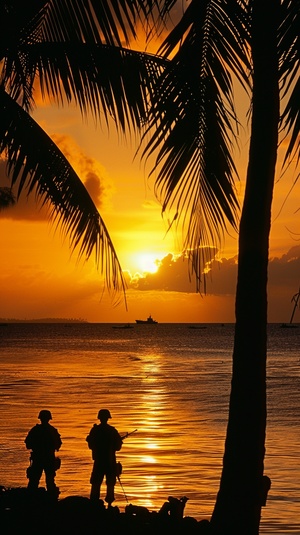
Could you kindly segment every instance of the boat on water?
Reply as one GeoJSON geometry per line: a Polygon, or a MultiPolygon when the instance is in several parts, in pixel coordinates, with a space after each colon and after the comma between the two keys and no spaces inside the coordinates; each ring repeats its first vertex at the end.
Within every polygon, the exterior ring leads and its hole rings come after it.
{"type": "Polygon", "coordinates": [[[133,326],[129,324],[126,324],[122,325],[114,325],[113,328],[116,329],[128,329],[133,328],[133,326]]]}
{"type": "Polygon", "coordinates": [[[148,318],[145,320],[141,320],[137,319],[135,320],[137,324],[149,324],[147,325],[157,324],[158,322],[152,318],[151,313],[148,318]]]}
{"type": "Polygon", "coordinates": [[[294,315],[297,307],[300,307],[299,301],[300,299],[300,289],[299,287],[299,291],[292,297],[291,302],[294,302],[294,305],[291,317],[289,323],[285,323],[281,324],[281,327],[284,328],[294,328],[298,327],[298,325],[293,323],[294,315]]]}

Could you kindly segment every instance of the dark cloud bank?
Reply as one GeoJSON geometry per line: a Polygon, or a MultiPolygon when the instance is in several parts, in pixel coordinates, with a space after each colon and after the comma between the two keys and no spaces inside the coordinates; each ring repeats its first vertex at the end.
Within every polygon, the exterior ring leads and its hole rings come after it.
{"type": "MultiPolygon", "coordinates": [[[[190,293],[195,293],[195,280],[190,280],[188,273],[188,261],[182,257],[175,257],[169,253],[161,262],[157,273],[153,274],[146,274],[142,277],[135,276],[131,280],[129,284],[131,288],[142,291],[152,290],[163,291],[172,291],[190,293]]],[[[279,296],[285,294],[288,298],[290,294],[298,291],[300,284],[300,244],[291,248],[287,253],[280,257],[271,258],[269,264],[269,289],[272,294],[277,293],[279,298],[279,296]]],[[[237,256],[228,259],[224,258],[220,259],[214,258],[211,262],[206,265],[207,274],[203,278],[203,290],[207,295],[211,294],[216,295],[234,295],[236,290],[237,268],[237,256]]]]}

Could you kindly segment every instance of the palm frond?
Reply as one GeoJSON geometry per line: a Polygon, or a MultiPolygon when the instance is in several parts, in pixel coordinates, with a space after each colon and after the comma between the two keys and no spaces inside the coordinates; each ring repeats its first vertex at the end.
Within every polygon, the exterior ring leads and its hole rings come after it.
{"type": "Polygon", "coordinates": [[[177,0],[89,0],[89,3],[85,0],[58,0],[49,3],[45,12],[42,29],[43,41],[57,42],[61,41],[68,42],[78,41],[82,42],[103,44],[119,46],[129,45],[131,40],[136,38],[136,26],[138,21],[147,20],[148,25],[151,19],[154,25],[158,18],[164,18],[177,0]]]}
{"type": "Polygon", "coordinates": [[[63,103],[72,101],[78,104],[83,114],[90,112],[99,120],[102,112],[106,121],[110,115],[124,131],[126,126],[140,127],[145,120],[148,98],[148,92],[162,71],[166,61],[152,55],[106,45],[65,45],[59,44],[49,48],[45,45],[39,45],[30,48],[30,57],[36,61],[42,93],[63,103]]]}
{"type": "Polygon", "coordinates": [[[108,288],[118,292],[125,289],[125,284],[120,264],[106,227],[97,209],[83,184],[62,153],[47,135],[29,115],[1,89],[0,94],[0,108],[1,112],[0,131],[0,153],[4,152],[7,158],[8,173],[13,184],[18,181],[18,195],[24,190],[29,194],[35,191],[38,198],[44,204],[51,206],[51,217],[55,222],[60,223],[65,233],[69,235],[71,250],[79,249],[79,257],[84,256],[88,259],[94,250],[97,264],[101,264],[101,270],[104,275],[108,288]]]}
{"type": "Polygon", "coordinates": [[[145,137],[144,157],[156,153],[156,193],[162,201],[163,212],[170,208],[175,211],[174,221],[178,222],[184,213],[183,226],[186,230],[185,248],[194,254],[193,268],[198,277],[201,271],[199,251],[200,246],[214,244],[219,241],[228,222],[235,227],[238,207],[234,184],[237,173],[232,156],[232,145],[236,135],[238,123],[233,102],[232,72],[245,87],[249,86],[248,71],[250,64],[247,53],[248,34],[242,2],[202,2],[192,1],[180,23],[167,38],[159,51],[166,56],[174,55],[158,80],[151,98],[150,121],[145,137]],[[231,23],[233,6],[235,6],[235,21],[239,21],[237,31],[231,23]],[[146,135],[151,138],[146,142],[146,135]]]}
{"type": "MultiPolygon", "coordinates": [[[[249,78],[247,70],[252,69],[248,50],[250,35],[249,18],[247,14],[247,3],[243,0],[206,0],[199,2],[192,0],[180,21],[163,42],[158,52],[165,57],[170,57],[180,48],[176,56],[179,61],[190,62],[191,68],[196,67],[196,72],[205,71],[214,76],[227,75],[226,70],[235,75],[242,85],[249,90],[249,78]]],[[[224,86],[220,85],[221,89],[224,90],[224,86]]]]}
{"type": "MultiPolygon", "coordinates": [[[[145,18],[152,18],[154,23],[154,12],[160,18],[164,18],[176,0],[163,1],[159,0],[92,0],[88,2],[84,0],[60,0],[49,2],[44,0],[40,0],[27,10],[21,8],[18,14],[17,2],[5,2],[0,8],[0,13],[3,17],[0,21],[0,53],[3,60],[1,82],[6,87],[6,91],[26,110],[30,111],[34,105],[33,94],[33,87],[37,74],[37,64],[31,61],[31,52],[36,59],[37,48],[44,51],[48,48],[50,61],[52,48],[63,55],[54,58],[60,64],[56,73],[54,64],[51,68],[52,82],[52,91],[59,92],[60,82],[59,75],[73,72],[70,80],[73,84],[72,93],[76,93],[76,84],[82,85],[84,81],[81,77],[80,69],[75,69],[76,61],[81,62],[82,74],[85,79],[91,74],[91,63],[100,59],[94,53],[88,58],[87,49],[92,46],[94,51],[96,45],[107,45],[113,48],[121,48],[124,43],[128,45],[132,39],[136,37],[136,21],[145,18]],[[89,58],[90,67],[85,70],[84,66],[89,58]]],[[[96,64],[92,72],[94,86],[99,82],[97,73],[95,74],[96,64]]],[[[83,93],[78,98],[83,104],[83,93]]],[[[104,68],[108,67],[108,63],[104,61],[104,68]]]]}
{"type": "MultiPolygon", "coordinates": [[[[107,122],[110,115],[123,130],[127,126],[140,127],[145,120],[148,97],[148,91],[160,75],[166,63],[164,59],[152,55],[111,46],[99,45],[60,43],[50,45],[37,43],[29,46],[25,45],[20,48],[20,55],[26,63],[26,77],[33,79],[38,76],[43,97],[47,96],[62,105],[72,102],[78,105],[84,115],[91,112],[98,121],[102,113],[107,122]]],[[[15,98],[18,85],[24,78],[17,73],[22,71],[15,63],[6,68],[4,85],[11,91],[11,96],[15,98]]],[[[19,93],[27,87],[26,82],[18,91],[19,93]]]]}
{"type": "Polygon", "coordinates": [[[283,0],[281,7],[282,14],[278,37],[279,47],[279,61],[280,63],[279,74],[282,85],[281,91],[283,97],[287,97],[287,102],[282,114],[281,120],[286,135],[289,139],[285,155],[284,164],[286,164],[295,157],[298,164],[300,156],[300,143],[299,139],[300,131],[300,112],[299,108],[300,96],[300,45],[299,41],[300,25],[300,0],[283,0]]]}
{"type": "Polygon", "coordinates": [[[300,156],[300,111],[299,107],[300,97],[300,79],[298,74],[295,76],[294,85],[281,118],[285,132],[285,138],[289,137],[289,142],[286,149],[284,160],[284,165],[288,164],[295,156],[296,160],[296,166],[299,162],[300,156]]]}
{"type": "Polygon", "coordinates": [[[13,0],[8,1],[4,0],[0,6],[0,44],[1,76],[0,85],[5,88],[11,95],[22,107],[28,111],[33,108],[33,85],[36,73],[28,62],[27,56],[23,54],[21,49],[24,44],[33,44],[38,38],[38,28],[40,23],[43,18],[43,7],[48,3],[44,0],[39,0],[29,5],[13,0]]]}
{"type": "Polygon", "coordinates": [[[16,48],[16,43],[57,42],[68,42],[75,41],[95,43],[102,43],[119,46],[128,45],[132,38],[136,38],[136,24],[138,20],[142,21],[147,19],[147,25],[151,19],[154,23],[159,19],[165,18],[168,13],[176,2],[176,0],[54,0],[36,0],[27,4],[18,0],[2,0],[0,7],[0,44],[1,58],[5,57],[7,50],[11,54],[16,48]]]}

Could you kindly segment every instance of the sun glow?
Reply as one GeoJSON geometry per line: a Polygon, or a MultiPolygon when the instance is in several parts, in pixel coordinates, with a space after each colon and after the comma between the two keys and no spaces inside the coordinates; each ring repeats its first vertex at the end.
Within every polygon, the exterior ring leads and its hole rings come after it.
{"type": "Polygon", "coordinates": [[[135,259],[136,267],[137,271],[144,273],[155,273],[159,270],[160,261],[155,254],[151,253],[140,253],[136,255],[135,259]]]}

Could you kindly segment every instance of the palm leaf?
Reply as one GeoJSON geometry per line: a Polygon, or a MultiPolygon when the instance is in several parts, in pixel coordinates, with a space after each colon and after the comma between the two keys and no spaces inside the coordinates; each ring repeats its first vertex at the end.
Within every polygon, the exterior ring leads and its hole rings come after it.
{"type": "Polygon", "coordinates": [[[299,33],[300,25],[300,0],[283,0],[281,7],[282,15],[281,19],[282,21],[279,30],[279,61],[280,65],[279,74],[282,84],[281,90],[283,97],[286,97],[286,104],[283,110],[281,119],[286,135],[289,139],[286,150],[284,162],[286,164],[295,157],[298,164],[300,156],[300,144],[299,140],[300,130],[300,115],[299,111],[300,93],[299,65],[300,59],[299,33]]]}
{"type": "Polygon", "coordinates": [[[247,72],[250,66],[247,54],[247,44],[248,34],[241,2],[202,2],[192,1],[180,23],[167,38],[160,50],[164,55],[172,57],[156,85],[150,112],[150,121],[146,136],[151,136],[144,149],[143,156],[156,153],[156,164],[153,172],[157,173],[156,191],[163,204],[163,213],[167,208],[175,211],[174,220],[177,224],[184,213],[183,225],[186,229],[185,246],[192,258],[193,268],[198,278],[201,270],[199,250],[200,246],[214,244],[219,241],[228,222],[235,227],[238,205],[234,187],[234,179],[237,173],[232,156],[232,142],[235,138],[238,124],[233,103],[232,72],[246,88],[249,83],[247,72]],[[237,30],[231,23],[233,4],[236,9],[237,30]]]}
{"type": "Polygon", "coordinates": [[[94,249],[97,265],[101,259],[101,271],[104,275],[108,288],[118,291],[126,289],[121,267],[106,227],[97,209],[81,181],[62,153],[47,135],[29,115],[3,91],[0,91],[0,108],[1,112],[0,131],[0,153],[4,152],[7,157],[8,172],[13,185],[18,182],[18,197],[24,189],[29,194],[34,191],[43,204],[51,205],[50,215],[53,221],[61,224],[64,232],[70,236],[71,249],[79,248],[79,258],[83,255],[89,258],[94,249]]]}
{"type": "Polygon", "coordinates": [[[19,47],[19,56],[13,61],[7,62],[2,72],[2,79],[8,93],[26,109],[31,108],[32,98],[26,96],[35,79],[40,83],[42,94],[62,105],[72,102],[79,106],[83,114],[92,113],[98,121],[103,113],[107,123],[110,115],[124,131],[126,126],[140,127],[145,122],[149,90],[160,75],[166,63],[164,59],[152,55],[111,46],[101,45],[92,45],[80,43],[52,43],[39,43],[29,45],[25,44],[19,47]]]}
{"type": "Polygon", "coordinates": [[[140,127],[145,121],[149,90],[161,73],[166,61],[152,55],[104,45],[66,45],[58,44],[51,47],[44,45],[38,45],[31,47],[29,53],[32,62],[32,68],[38,70],[42,93],[63,103],[76,102],[84,115],[91,111],[98,121],[103,113],[107,123],[110,116],[124,131],[127,126],[140,127]]]}
{"type": "Polygon", "coordinates": [[[155,24],[160,19],[164,18],[177,0],[92,0],[88,2],[84,0],[59,0],[47,3],[42,30],[43,40],[53,42],[73,42],[78,41],[90,43],[99,43],[121,47],[130,43],[136,36],[136,26],[138,21],[147,20],[147,24],[155,24]]]}
{"type": "MultiPolygon", "coordinates": [[[[98,116],[101,108],[119,121],[124,128],[124,115],[135,117],[134,122],[138,123],[144,115],[145,86],[151,85],[148,72],[151,66],[151,76],[155,75],[154,59],[141,61],[142,55],[114,46],[116,42],[120,45],[114,19],[120,24],[121,10],[134,36],[135,11],[141,3],[141,10],[145,11],[148,4],[157,4],[161,2],[95,2],[95,8],[99,21],[87,2],[76,1],[70,2],[39,2],[46,5],[30,19],[24,17],[24,26],[11,33],[14,37],[3,48],[2,83],[8,93],[26,110],[30,111],[34,105],[33,94],[33,85],[39,78],[43,89],[51,97],[61,102],[75,100],[83,112],[91,111],[98,116]],[[101,36],[103,32],[108,35],[104,42],[108,42],[110,46],[103,45],[101,36]]],[[[127,34],[122,37],[126,42],[130,39],[127,34]]],[[[13,20],[5,20],[8,25],[12,26],[13,20]]]]}

